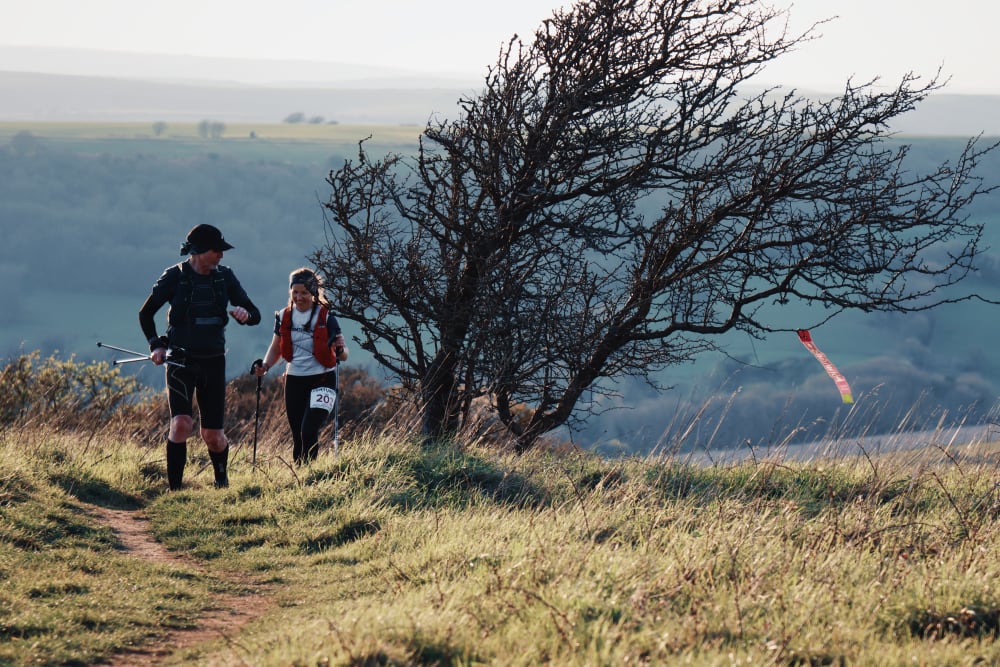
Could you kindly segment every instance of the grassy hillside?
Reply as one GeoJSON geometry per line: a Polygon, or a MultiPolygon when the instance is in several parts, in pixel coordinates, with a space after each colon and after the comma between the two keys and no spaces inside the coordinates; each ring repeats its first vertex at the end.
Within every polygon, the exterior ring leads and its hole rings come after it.
{"type": "Polygon", "coordinates": [[[697,467],[667,456],[606,462],[582,452],[538,453],[518,458],[466,441],[422,449],[403,429],[351,436],[335,456],[328,444],[311,468],[291,468],[283,430],[265,429],[254,468],[247,440],[233,442],[230,489],[212,489],[203,444],[192,439],[186,489],[165,493],[162,451],[132,436],[134,425],[126,421],[61,433],[30,423],[2,431],[0,442],[0,663],[16,665],[151,664],[220,665],[625,665],[629,664],[928,665],[1000,663],[1000,601],[994,584],[1000,574],[1000,532],[996,444],[954,448],[930,442],[922,453],[792,462],[778,456],[738,465],[697,467]],[[112,514],[150,534],[140,553],[112,514]]]}

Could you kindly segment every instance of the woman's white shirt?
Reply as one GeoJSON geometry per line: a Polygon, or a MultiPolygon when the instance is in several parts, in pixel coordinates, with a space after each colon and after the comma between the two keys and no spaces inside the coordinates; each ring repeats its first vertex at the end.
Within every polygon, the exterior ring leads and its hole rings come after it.
{"type": "Polygon", "coordinates": [[[324,366],[317,361],[313,353],[313,340],[315,324],[320,312],[319,308],[312,309],[302,312],[292,306],[291,311],[291,335],[293,355],[287,367],[286,374],[299,376],[320,374],[332,369],[324,366]]]}

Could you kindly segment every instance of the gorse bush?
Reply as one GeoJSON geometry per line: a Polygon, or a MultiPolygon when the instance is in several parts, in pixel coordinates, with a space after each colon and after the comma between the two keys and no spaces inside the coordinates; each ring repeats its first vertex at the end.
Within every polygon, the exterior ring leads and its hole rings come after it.
{"type": "MultiPolygon", "coordinates": [[[[127,425],[127,430],[140,440],[158,440],[170,417],[164,392],[143,386],[136,378],[122,375],[121,369],[106,362],[80,362],[71,357],[62,360],[55,354],[45,358],[37,351],[22,353],[6,361],[0,372],[0,425],[7,426],[41,422],[51,429],[92,431],[112,421],[119,425],[127,425]]],[[[385,401],[385,389],[363,369],[349,367],[341,371],[341,387],[338,417],[340,423],[351,429],[377,427],[389,416],[375,408],[385,401]]],[[[231,380],[227,385],[226,425],[230,436],[238,440],[252,437],[258,412],[256,377],[244,374],[231,380]]],[[[261,383],[260,406],[268,411],[277,407],[283,412],[282,383],[280,377],[267,377],[261,383]]]]}
{"type": "Polygon", "coordinates": [[[72,355],[67,359],[59,359],[55,354],[43,359],[38,350],[28,353],[23,353],[9,360],[0,371],[0,422],[5,426],[38,418],[58,427],[72,428],[83,423],[107,418],[143,398],[140,383],[133,377],[122,376],[119,368],[104,362],[87,363],[75,361],[72,355]]]}

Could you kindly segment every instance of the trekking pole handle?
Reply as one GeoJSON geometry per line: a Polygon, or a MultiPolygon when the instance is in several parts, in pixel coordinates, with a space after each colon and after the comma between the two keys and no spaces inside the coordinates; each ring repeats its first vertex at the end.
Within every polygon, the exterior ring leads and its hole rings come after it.
{"type": "Polygon", "coordinates": [[[112,365],[117,365],[135,362],[151,361],[149,356],[145,356],[143,357],[138,357],[123,359],[117,359],[112,361],[112,365]]]}

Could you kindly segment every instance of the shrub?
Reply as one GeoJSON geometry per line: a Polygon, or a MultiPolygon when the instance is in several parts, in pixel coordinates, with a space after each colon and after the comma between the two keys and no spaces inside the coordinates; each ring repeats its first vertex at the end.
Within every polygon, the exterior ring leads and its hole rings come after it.
{"type": "MultiPolygon", "coordinates": [[[[84,363],[70,359],[59,359],[55,354],[43,359],[37,350],[10,358],[0,370],[0,425],[7,426],[37,421],[45,423],[50,429],[91,431],[112,423],[124,427],[133,438],[146,442],[159,442],[168,425],[169,413],[165,390],[145,387],[135,378],[121,375],[120,368],[103,361],[84,363]]],[[[378,408],[386,402],[386,389],[363,368],[348,367],[341,370],[338,416],[340,426],[353,430],[384,427],[386,414],[378,408]]],[[[258,411],[256,377],[244,373],[228,382],[225,420],[227,436],[239,440],[253,437],[258,411]]],[[[279,377],[265,376],[261,383],[260,411],[284,410],[283,385],[279,377]]]]}
{"type": "Polygon", "coordinates": [[[43,360],[38,350],[28,353],[22,353],[8,360],[0,371],[0,424],[6,426],[34,419],[43,419],[55,428],[73,428],[81,424],[106,419],[140,398],[140,384],[135,378],[122,376],[119,368],[105,362],[77,363],[72,355],[67,359],[60,359],[54,354],[43,360]]]}

